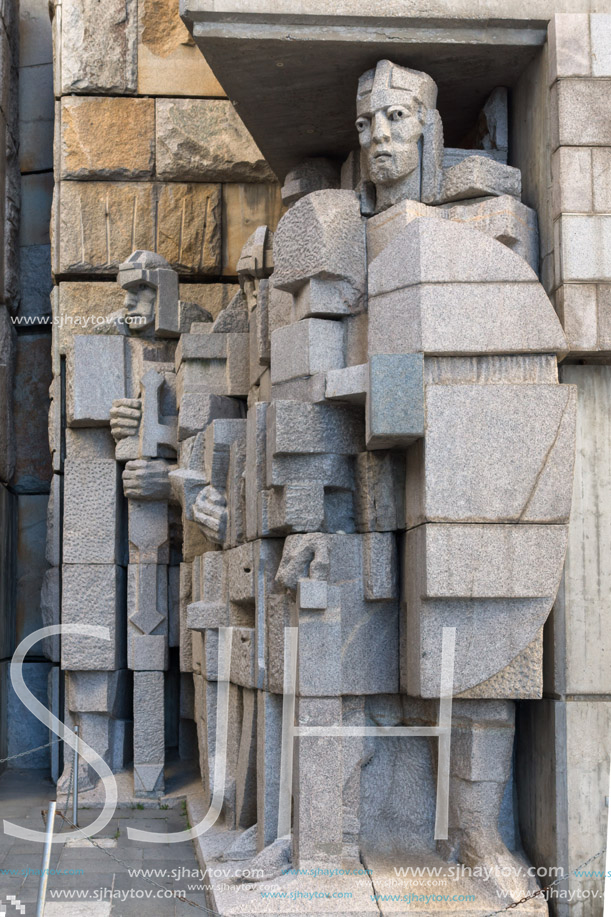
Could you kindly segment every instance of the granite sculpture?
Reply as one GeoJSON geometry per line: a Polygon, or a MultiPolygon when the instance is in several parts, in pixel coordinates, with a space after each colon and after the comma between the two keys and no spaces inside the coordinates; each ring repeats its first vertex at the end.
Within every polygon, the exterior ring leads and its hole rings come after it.
{"type": "MultiPolygon", "coordinates": [[[[210,321],[210,315],[196,305],[179,301],[178,275],[161,255],[138,250],[121,266],[117,280],[125,291],[124,308],[89,335],[75,335],[69,366],[67,452],[65,466],[63,623],[96,620],[110,628],[111,642],[69,635],[62,641],[62,665],[68,672],[68,714],[81,728],[81,734],[118,771],[131,759],[133,729],[134,795],[157,796],[163,792],[165,744],[164,673],[168,667],[168,648],[176,645],[181,542],[171,501],[168,471],[175,466],[178,435],[174,354],[181,330],[187,332],[195,319],[210,321]]],[[[86,772],[85,789],[93,776],[86,772]]]]}
{"type": "MultiPolygon", "coordinates": [[[[542,697],[542,629],[558,590],[566,547],[574,461],[575,388],[558,384],[558,359],[567,349],[561,325],[537,276],[537,217],[520,199],[520,172],[492,153],[445,150],[434,82],[428,75],[382,60],[358,81],[356,132],[360,148],[338,173],[325,159],[309,161],[290,175],[286,212],[273,235],[263,226],[250,237],[237,267],[241,289],[213,323],[178,301],[177,277],[159,256],[138,251],[120,271],[128,313],[144,321],[144,329],[119,323],[110,334],[75,338],[69,390],[66,511],[64,620],[78,620],[83,589],[95,599],[97,616],[115,630],[111,649],[66,637],[63,651],[75,717],[90,716],[117,768],[130,717],[121,686],[133,670],[134,773],[136,793],[159,794],[163,784],[163,677],[169,644],[179,647],[184,707],[195,719],[200,770],[208,803],[212,802],[216,748],[219,628],[233,630],[223,813],[224,842],[216,836],[209,858],[260,869],[291,890],[290,867],[336,869],[326,888],[344,887],[337,870],[365,866],[370,885],[355,895],[349,913],[391,913],[373,900],[394,865],[418,864],[488,870],[490,880],[463,879],[457,888],[475,901],[458,912],[473,915],[498,903],[497,891],[512,901],[537,889],[520,846],[512,771],[515,700],[542,697]],[[367,726],[434,726],[439,704],[443,628],[456,628],[448,836],[434,839],[437,740],[359,735],[367,726]],[[281,831],[280,802],[286,628],[298,629],[296,725],[355,728],[355,736],[295,737],[291,840],[281,831]],[[98,501],[95,518],[83,497],[94,465],[98,501]],[[86,371],[92,360],[103,369],[93,381],[86,371]]],[[[266,913],[256,890],[240,894],[219,888],[212,896],[220,914],[250,903],[253,913],[266,913]]],[[[526,914],[548,912],[540,897],[523,906],[526,914]]]]}

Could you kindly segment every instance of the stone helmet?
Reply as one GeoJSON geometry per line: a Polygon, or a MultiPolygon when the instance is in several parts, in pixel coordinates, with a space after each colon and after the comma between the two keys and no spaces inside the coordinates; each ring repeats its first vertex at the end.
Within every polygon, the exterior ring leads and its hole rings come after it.
{"type": "Polygon", "coordinates": [[[421,119],[423,122],[425,111],[436,109],[437,95],[437,86],[433,79],[426,73],[397,65],[388,60],[380,60],[375,68],[364,73],[359,80],[357,94],[357,117],[380,108],[395,104],[404,104],[407,96],[411,99],[416,98],[422,109],[421,119]]]}
{"type": "Polygon", "coordinates": [[[179,284],[178,275],[165,258],[153,251],[139,250],[132,253],[128,260],[120,265],[117,280],[121,287],[127,291],[136,289],[139,284],[144,283],[156,290],[155,311],[155,334],[161,336],[178,336],[180,327],[179,308],[179,284]]]}
{"type": "Polygon", "coordinates": [[[248,278],[261,279],[270,276],[273,270],[273,233],[264,225],[257,228],[243,246],[237,266],[237,273],[241,284],[248,278]]]}

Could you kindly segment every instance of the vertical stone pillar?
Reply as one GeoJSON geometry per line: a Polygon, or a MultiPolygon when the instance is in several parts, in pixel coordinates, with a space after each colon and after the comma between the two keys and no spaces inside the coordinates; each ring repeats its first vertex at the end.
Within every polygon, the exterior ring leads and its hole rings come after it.
{"type": "Polygon", "coordinates": [[[609,78],[611,74],[611,21],[608,14],[557,14],[550,22],[549,33],[550,128],[552,160],[552,214],[554,226],[554,284],[556,303],[572,353],[608,352],[611,347],[611,121],[609,117],[609,78]]]}
{"type": "MultiPolygon", "coordinates": [[[[611,615],[611,483],[611,366],[569,365],[561,368],[561,380],[578,386],[577,445],[572,514],[563,583],[545,633],[544,658],[544,701],[523,704],[519,710],[518,781],[522,835],[528,855],[538,866],[561,867],[570,872],[605,846],[608,811],[606,806],[611,752],[611,634],[608,626],[611,615]]],[[[583,897],[596,892],[602,895],[602,879],[571,876],[567,888],[574,893],[574,899],[549,899],[559,917],[593,917],[600,914],[600,898],[583,897]]],[[[604,855],[587,869],[604,870],[604,855]]]]}

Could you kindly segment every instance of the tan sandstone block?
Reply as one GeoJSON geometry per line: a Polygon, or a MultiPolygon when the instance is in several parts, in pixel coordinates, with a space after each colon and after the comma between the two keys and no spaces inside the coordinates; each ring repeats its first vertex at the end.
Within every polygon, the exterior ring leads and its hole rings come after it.
{"type": "Polygon", "coordinates": [[[121,262],[137,249],[159,251],[181,274],[200,275],[220,272],[220,186],[212,184],[181,184],[159,185],[143,182],[64,181],[59,184],[56,194],[53,249],[55,274],[115,274],[121,262]]]}
{"type": "Polygon", "coordinates": [[[179,16],[178,4],[173,0],[138,0],[139,21],[138,66],[138,92],[142,94],[158,95],[223,97],[225,94],[179,16]]]}
{"type": "Polygon", "coordinates": [[[122,262],[136,249],[153,250],[155,245],[156,210],[153,185],[148,183],[78,182],[69,181],[57,184],[54,207],[56,211],[52,245],[54,257],[54,273],[59,274],[82,273],[115,273],[122,262]]]}
{"type": "Polygon", "coordinates": [[[275,231],[278,222],[285,210],[283,206],[279,186],[275,184],[225,184],[223,188],[223,244],[222,273],[227,276],[235,276],[237,262],[244,244],[259,225],[267,225],[271,231],[275,231]]]}
{"type": "Polygon", "coordinates": [[[156,136],[157,176],[162,179],[194,181],[206,180],[236,182],[275,181],[275,176],[229,100],[223,99],[159,99],[156,103],[156,136]]]}
{"type": "Polygon", "coordinates": [[[74,96],[62,99],[61,110],[61,177],[74,179],[93,178],[118,179],[140,179],[152,176],[154,167],[155,102],[150,99],[87,97],[74,96]]]}
{"type": "Polygon", "coordinates": [[[215,274],[220,272],[221,258],[221,186],[214,184],[187,184],[170,183],[157,186],[157,252],[166,258],[179,273],[197,275],[215,274]]]}

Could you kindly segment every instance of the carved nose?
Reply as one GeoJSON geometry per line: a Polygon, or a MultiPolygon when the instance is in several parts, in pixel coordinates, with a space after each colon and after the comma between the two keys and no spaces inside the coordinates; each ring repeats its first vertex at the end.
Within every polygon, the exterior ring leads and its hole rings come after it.
{"type": "Polygon", "coordinates": [[[372,137],[375,142],[382,142],[390,139],[389,123],[385,113],[383,112],[378,112],[374,115],[372,129],[372,137]]]}

